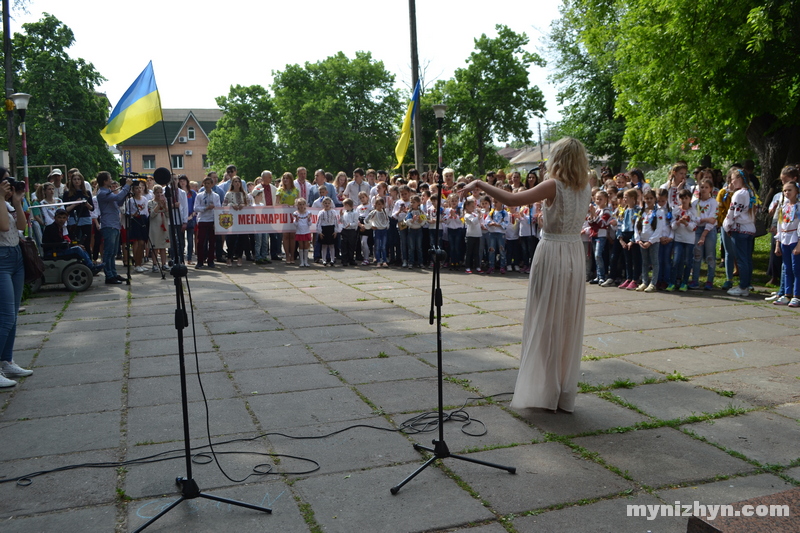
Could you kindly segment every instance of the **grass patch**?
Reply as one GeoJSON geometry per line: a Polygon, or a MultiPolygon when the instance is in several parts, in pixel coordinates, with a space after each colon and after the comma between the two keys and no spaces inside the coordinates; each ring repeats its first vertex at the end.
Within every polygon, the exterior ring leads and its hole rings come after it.
{"type": "Polygon", "coordinates": [[[689,378],[686,377],[676,370],[675,369],[672,373],[667,375],[666,378],[669,381],[689,381],[689,378]]]}
{"type": "Polygon", "coordinates": [[[323,529],[316,520],[314,512],[310,504],[302,501],[299,497],[295,496],[295,498],[302,516],[311,533],[322,533],[323,529]]]}
{"type": "Polygon", "coordinates": [[[380,351],[377,357],[380,358],[388,358],[389,356],[389,355],[382,351],[380,351]]]}

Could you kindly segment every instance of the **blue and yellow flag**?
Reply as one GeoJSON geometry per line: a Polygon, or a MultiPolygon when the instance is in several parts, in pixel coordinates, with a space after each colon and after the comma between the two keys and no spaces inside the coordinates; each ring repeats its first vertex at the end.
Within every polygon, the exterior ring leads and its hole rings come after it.
{"type": "Polygon", "coordinates": [[[105,128],[100,133],[108,145],[116,145],[162,120],[162,114],[160,98],[155,80],[151,61],[125,93],[112,112],[105,128]]]}
{"type": "Polygon", "coordinates": [[[399,168],[402,164],[409,145],[412,131],[412,123],[416,108],[419,104],[420,94],[420,82],[418,81],[415,87],[411,101],[409,102],[399,140],[395,150],[395,153],[399,163],[393,168],[399,168]]]}

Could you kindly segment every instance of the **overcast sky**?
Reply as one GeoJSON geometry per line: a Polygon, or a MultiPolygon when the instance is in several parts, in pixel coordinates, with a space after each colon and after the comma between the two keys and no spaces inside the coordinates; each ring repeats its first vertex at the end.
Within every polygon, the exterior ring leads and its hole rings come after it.
{"type": "MultiPolygon", "coordinates": [[[[20,32],[22,23],[39,20],[44,12],[51,13],[74,31],[76,43],[70,50],[70,56],[90,61],[107,80],[100,88],[114,105],[148,62],[152,59],[163,108],[216,108],[215,97],[227,94],[231,84],[270,86],[273,70],[283,70],[287,64],[315,62],[342,51],[352,59],[358,50],[370,51],[374,59],[383,61],[386,69],[395,74],[398,88],[411,86],[409,13],[407,0],[277,1],[141,0],[125,2],[102,0],[29,0],[27,13],[13,12],[12,32],[20,32]]],[[[450,78],[456,68],[462,67],[474,47],[473,39],[484,33],[494,38],[496,24],[503,24],[530,37],[529,51],[541,50],[541,39],[558,13],[560,0],[507,0],[480,4],[454,0],[416,0],[419,58],[426,67],[425,82],[450,78]]],[[[555,100],[555,89],[547,80],[548,70],[532,67],[530,81],[541,88],[547,100],[546,120],[557,121],[559,116],[555,100]]]]}

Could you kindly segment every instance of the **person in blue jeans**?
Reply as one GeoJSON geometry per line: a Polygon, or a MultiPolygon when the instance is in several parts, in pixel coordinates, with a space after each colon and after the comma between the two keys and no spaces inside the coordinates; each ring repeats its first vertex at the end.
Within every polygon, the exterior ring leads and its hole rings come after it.
{"type": "Polygon", "coordinates": [[[688,289],[693,263],[695,239],[695,230],[699,221],[697,210],[691,206],[692,194],[688,189],[682,189],[678,195],[681,205],[673,209],[671,225],[674,233],[673,258],[670,283],[666,290],[670,291],[677,289],[684,292],[688,289]],[[677,287],[677,279],[680,274],[681,285],[677,287]]]}
{"type": "MultiPolygon", "coordinates": [[[[26,218],[23,211],[23,202],[24,190],[14,191],[8,181],[0,181],[0,192],[3,196],[3,201],[0,201],[0,388],[14,387],[17,383],[12,377],[23,377],[31,375],[33,371],[22,368],[13,361],[13,350],[15,341],[17,320],[22,296],[24,281],[24,268],[21,250],[19,246],[20,234],[26,227],[26,218]]],[[[0,180],[5,180],[9,175],[7,169],[0,167],[0,180]]]]}
{"type": "Polygon", "coordinates": [[[118,275],[115,266],[115,260],[120,240],[120,207],[124,202],[129,193],[132,182],[130,178],[126,179],[125,185],[116,192],[111,192],[110,185],[112,179],[110,173],[106,171],[100,171],[97,176],[98,191],[97,198],[100,211],[99,221],[104,242],[103,260],[105,279],[105,284],[120,284],[126,279],[118,275]]]}
{"type": "Polygon", "coordinates": [[[505,275],[506,261],[505,234],[506,229],[510,222],[510,216],[503,203],[494,198],[492,208],[489,212],[486,218],[487,237],[489,250],[488,262],[489,266],[486,274],[493,274],[496,261],[496,255],[499,255],[500,265],[500,273],[505,275]]]}
{"type": "Polygon", "coordinates": [[[406,215],[405,220],[407,227],[406,231],[408,240],[407,247],[407,267],[412,269],[412,266],[421,267],[422,258],[422,227],[426,220],[426,216],[421,207],[421,198],[415,195],[411,197],[408,213],[406,215]]]}

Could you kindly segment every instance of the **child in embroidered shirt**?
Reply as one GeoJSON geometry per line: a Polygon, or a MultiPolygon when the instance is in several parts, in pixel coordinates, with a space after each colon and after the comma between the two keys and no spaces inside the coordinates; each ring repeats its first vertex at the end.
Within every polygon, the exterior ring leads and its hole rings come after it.
{"type": "Polygon", "coordinates": [[[307,210],[307,201],[303,198],[298,198],[295,202],[296,211],[292,213],[292,219],[295,225],[296,231],[295,241],[297,244],[300,256],[300,267],[310,267],[308,260],[308,251],[310,247],[311,239],[311,221],[310,214],[307,210]]]}
{"type": "MultiPolygon", "coordinates": [[[[325,195],[321,203],[323,210],[318,213],[317,227],[318,235],[317,243],[321,248],[321,259],[324,266],[334,266],[335,254],[335,246],[339,218],[337,212],[333,208],[333,200],[329,197],[325,195]]],[[[321,186],[320,192],[326,188],[321,186]]]]}
{"type": "Polygon", "coordinates": [[[480,244],[482,232],[482,215],[477,212],[474,198],[469,198],[464,201],[464,221],[466,228],[466,250],[465,259],[466,273],[471,274],[474,268],[477,273],[481,273],[480,250],[480,244]]]}
{"type": "Polygon", "coordinates": [[[505,233],[506,229],[509,224],[509,214],[501,201],[494,199],[492,208],[487,215],[486,220],[487,233],[489,244],[489,267],[486,274],[493,274],[496,260],[496,255],[499,255],[500,269],[501,274],[506,274],[506,260],[505,233]]]}
{"type": "Polygon", "coordinates": [[[659,265],[658,261],[661,231],[665,224],[664,220],[659,220],[659,212],[656,206],[656,194],[649,188],[644,194],[645,206],[635,223],[635,234],[634,239],[640,249],[642,260],[642,282],[635,291],[656,292],[655,282],[659,275],[659,265]],[[654,272],[650,278],[650,267],[654,272]]]}
{"type": "Polygon", "coordinates": [[[406,222],[408,230],[408,268],[412,268],[412,264],[415,268],[420,268],[422,260],[422,227],[427,219],[421,207],[421,197],[416,195],[411,197],[410,202],[409,210],[406,216],[406,222]]]}
{"type": "Polygon", "coordinates": [[[358,197],[360,203],[355,209],[359,219],[359,225],[360,249],[362,260],[362,265],[367,267],[370,263],[370,254],[369,241],[372,236],[372,230],[365,222],[367,216],[372,209],[369,196],[367,192],[359,192],[358,197]]]}
{"type": "Polygon", "coordinates": [[[607,230],[611,217],[611,212],[608,206],[608,194],[604,191],[597,191],[594,196],[595,205],[590,222],[590,234],[592,238],[592,246],[596,267],[596,278],[590,282],[603,285],[606,280],[606,266],[604,256],[605,247],[607,242],[607,230]]]}
{"type": "Polygon", "coordinates": [[[354,210],[354,202],[349,197],[343,201],[344,210],[341,215],[341,221],[340,225],[341,229],[341,256],[342,266],[356,266],[355,258],[356,248],[358,244],[358,225],[359,227],[358,215],[354,210]]]}
{"type": "Polygon", "coordinates": [[[695,239],[694,233],[699,219],[696,210],[692,209],[691,203],[692,195],[688,189],[681,189],[678,195],[681,205],[672,211],[672,221],[671,225],[674,232],[674,252],[670,284],[667,288],[668,291],[675,290],[678,276],[681,275],[681,284],[678,290],[687,291],[692,264],[694,243],[695,239]]]}
{"type": "Polygon", "coordinates": [[[461,210],[459,206],[459,195],[451,193],[446,202],[447,208],[445,211],[445,216],[446,220],[445,225],[447,229],[449,251],[448,249],[449,260],[451,271],[460,267],[464,256],[465,230],[461,210]]]}
{"type": "Polygon", "coordinates": [[[698,198],[693,198],[691,204],[698,214],[698,224],[695,231],[695,243],[693,261],[692,281],[689,285],[689,289],[698,289],[701,263],[704,259],[708,267],[707,280],[704,286],[705,290],[712,290],[715,273],[716,261],[716,247],[717,235],[716,226],[718,205],[713,191],[714,187],[712,179],[704,178],[698,186],[698,198]]]}
{"type": "Polygon", "coordinates": [[[665,223],[660,237],[659,256],[659,275],[656,281],[656,287],[660,290],[666,289],[671,278],[672,264],[672,252],[674,244],[673,240],[674,234],[671,224],[672,222],[672,211],[668,204],[669,193],[667,189],[659,189],[657,192],[657,199],[659,222],[663,216],[665,223]]]}
{"type": "Polygon", "coordinates": [[[374,209],[368,214],[365,220],[370,224],[373,229],[374,239],[374,252],[376,265],[380,267],[388,267],[386,252],[387,238],[389,223],[389,217],[386,212],[385,201],[383,197],[379,196],[375,196],[373,201],[374,205],[374,209]]]}
{"type": "Polygon", "coordinates": [[[784,279],[782,285],[785,289],[785,294],[774,301],[774,305],[787,305],[791,307],[800,307],[800,246],[797,246],[798,240],[798,228],[800,224],[800,206],[798,202],[798,187],[795,182],[789,181],[783,185],[784,204],[778,214],[778,231],[776,237],[776,246],[775,253],[782,259],[784,267],[783,275],[784,279]]]}

